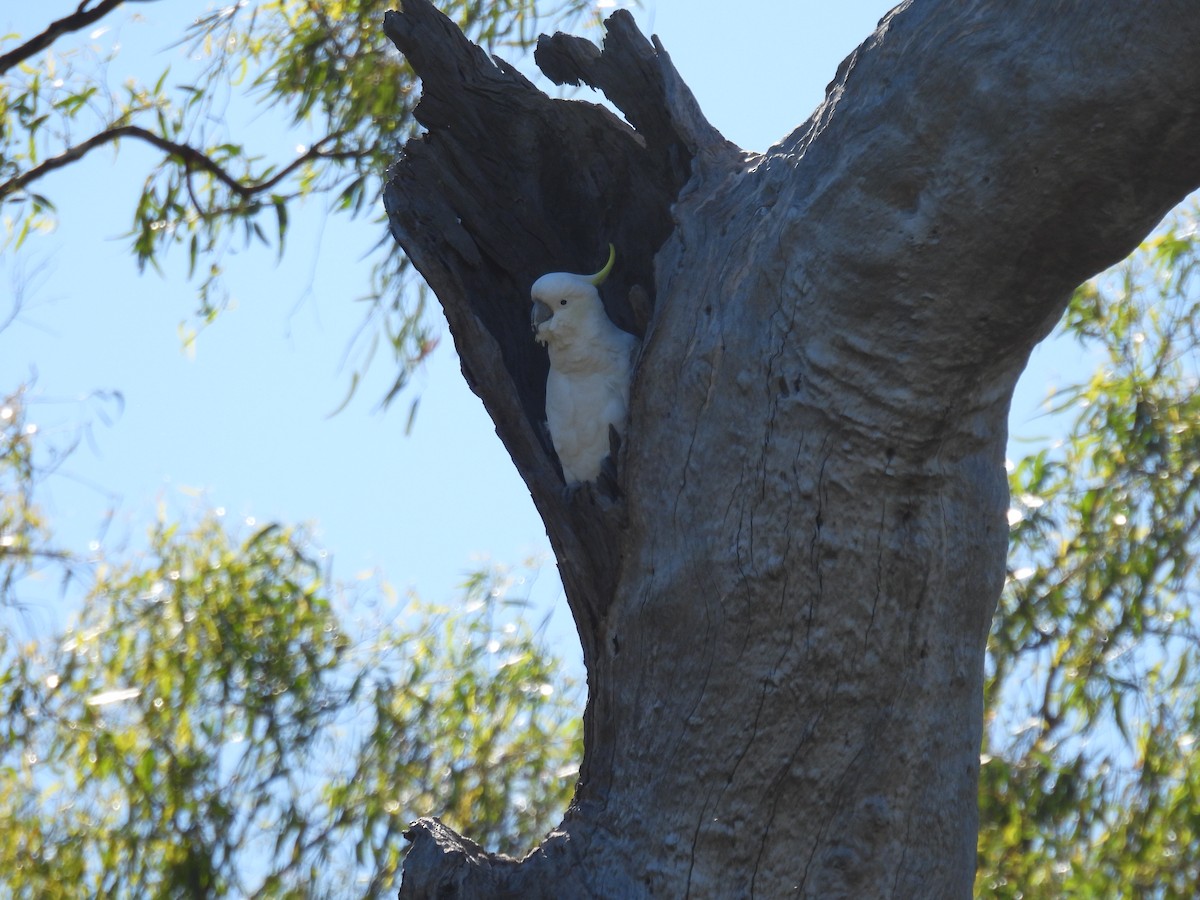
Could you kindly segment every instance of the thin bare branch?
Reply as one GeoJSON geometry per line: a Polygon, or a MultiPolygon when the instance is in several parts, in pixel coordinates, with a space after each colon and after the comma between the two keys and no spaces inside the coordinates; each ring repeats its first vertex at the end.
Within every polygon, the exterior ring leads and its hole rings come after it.
{"type": "Polygon", "coordinates": [[[241,182],[203,152],[189,145],[172,141],[139,126],[125,125],[104,130],[27,171],[0,184],[0,200],[58,169],[77,161],[96,148],[126,137],[139,139],[179,159],[188,172],[202,171],[210,174],[241,198],[248,199],[277,185],[303,164],[313,159],[350,159],[359,155],[359,151],[325,151],[324,147],[338,139],[341,135],[330,135],[313,144],[308,150],[271,177],[261,182],[241,182]]]}
{"type": "MultiPolygon", "coordinates": [[[[12,50],[0,56],[0,75],[39,52],[49,47],[63,35],[78,31],[101,19],[127,0],[101,0],[96,6],[89,8],[89,0],[82,0],[74,13],[52,22],[41,32],[12,50]]],[[[155,2],[155,0],[129,0],[129,2],[155,2]]]]}

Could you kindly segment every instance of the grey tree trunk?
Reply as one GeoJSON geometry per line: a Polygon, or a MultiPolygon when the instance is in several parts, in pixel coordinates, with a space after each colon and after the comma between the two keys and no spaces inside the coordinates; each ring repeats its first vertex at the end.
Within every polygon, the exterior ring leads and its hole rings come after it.
{"type": "Polygon", "coordinates": [[[549,78],[600,88],[626,117],[585,102],[550,100],[504,62],[487,58],[424,0],[405,0],[384,28],[424,81],[417,116],[427,129],[393,167],[385,198],[393,232],[443,304],[467,379],[486,406],[545,520],[579,632],[589,679],[585,756],[575,800],[560,828],[523,861],[493,856],[431,819],[414,824],[401,897],[967,897],[972,892],[985,639],[1004,575],[1007,536],[1004,455],[1009,396],[1032,347],[1053,327],[1075,284],[1125,255],[1200,179],[1200,12],[1194,2],[918,0],[897,7],[840,67],[820,109],[766,155],[742,153],[707,124],[660,44],[645,41],[624,11],[609,18],[604,49],[565,35],[542,39],[536,59],[549,78]],[[614,241],[619,261],[603,297],[613,319],[645,337],[616,477],[567,496],[542,424],[547,360],[528,329],[530,283],[548,270],[594,271],[614,241]]]}

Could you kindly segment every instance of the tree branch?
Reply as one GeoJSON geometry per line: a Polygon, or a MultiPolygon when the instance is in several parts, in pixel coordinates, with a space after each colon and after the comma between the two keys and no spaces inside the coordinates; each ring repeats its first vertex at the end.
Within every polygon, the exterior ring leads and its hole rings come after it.
{"type": "MultiPolygon", "coordinates": [[[[1024,2],[1017,6],[927,2],[902,5],[885,17],[876,36],[844,61],[822,107],[776,149],[806,158],[812,172],[855,171],[857,184],[849,193],[840,181],[806,182],[808,215],[822,222],[822,234],[850,235],[871,220],[874,238],[856,243],[846,257],[872,284],[855,304],[840,311],[840,332],[876,315],[892,316],[917,327],[893,329],[876,356],[901,358],[897,343],[916,340],[945,349],[946,368],[966,371],[982,360],[1009,360],[1014,346],[1026,351],[1054,324],[1076,284],[1127,255],[1146,232],[1200,181],[1200,64],[1192,50],[1200,33],[1189,3],[1156,4],[1152,15],[1119,3],[1085,14],[1077,3],[1051,13],[1044,4],[1024,2]],[[1090,14],[1086,32],[1073,32],[1066,22],[1081,21],[1090,14]],[[981,289],[992,284],[1003,301],[981,289]]],[[[947,386],[927,377],[931,390],[944,393],[947,386]]]]}
{"type": "MultiPolygon", "coordinates": [[[[78,31],[99,20],[127,0],[103,0],[95,7],[88,9],[88,0],[82,0],[74,13],[52,22],[43,31],[19,46],[0,56],[0,74],[4,73],[40,51],[49,47],[63,35],[78,31]]],[[[129,2],[155,2],[155,0],[129,0],[129,2]]]]}
{"type": "Polygon", "coordinates": [[[616,245],[619,262],[603,293],[611,318],[631,331],[648,317],[629,297],[654,297],[653,254],[670,232],[670,206],[689,176],[693,147],[716,142],[710,127],[670,88],[676,76],[667,56],[639,35],[627,11],[609,17],[603,49],[593,48],[595,67],[584,69],[569,58],[579,45],[542,42],[538,59],[559,61],[559,74],[591,79],[604,85],[633,84],[619,97],[636,129],[596,104],[550,100],[512,67],[487,55],[426,0],[405,0],[400,11],[385,14],[383,29],[422,77],[423,93],[414,114],[428,134],[407,144],[402,158],[391,168],[384,198],[394,235],[443,303],[467,381],[483,401],[545,519],[583,640],[585,660],[595,653],[596,628],[619,577],[620,504],[586,489],[564,504],[554,458],[543,430],[547,360],[529,333],[529,285],[548,270],[591,271],[595,257],[610,242],[616,245]],[[505,203],[480,203],[480,184],[505,203]],[[483,144],[495,149],[486,155],[475,151],[483,144]]]}
{"type": "Polygon", "coordinates": [[[139,139],[181,160],[187,172],[202,171],[209,173],[242,199],[248,199],[277,185],[303,164],[313,159],[351,159],[361,154],[354,151],[325,152],[322,147],[339,138],[341,134],[329,135],[316,142],[303,154],[268,179],[258,182],[242,182],[201,151],[189,145],[171,141],[137,125],[123,125],[104,130],[58,155],[0,185],[0,200],[48,174],[80,159],[96,148],[126,137],[139,139]]]}
{"type": "Polygon", "coordinates": [[[405,859],[401,896],[415,900],[427,898],[462,898],[472,896],[503,896],[504,878],[516,869],[517,861],[499,854],[488,853],[473,841],[459,834],[435,818],[424,818],[410,824],[404,836],[412,845],[405,859]]]}
{"type": "Polygon", "coordinates": [[[483,400],[546,522],[589,669],[584,758],[575,800],[559,832],[511,870],[428,821],[413,828],[402,897],[589,896],[564,879],[584,878],[606,897],[732,893],[839,895],[969,896],[975,859],[984,639],[1002,582],[1007,538],[1004,418],[1017,372],[1079,281],[1124,251],[1200,176],[1197,26],[1182,0],[1152,5],[925,0],[901,4],[841,67],[821,109],[789,139],[765,155],[737,154],[700,120],[661,50],[633,36],[620,11],[610,18],[603,51],[570,39],[545,39],[538,62],[554,80],[599,82],[627,116],[623,122],[585,103],[546,100],[512,70],[469,43],[423,0],[406,0],[383,26],[423,80],[416,116],[428,131],[407,144],[383,194],[393,233],[443,305],[469,384],[483,400]],[[591,487],[563,500],[551,450],[539,429],[547,363],[528,335],[529,284],[547,270],[591,271],[597,245],[615,242],[625,283],[601,297],[614,314],[637,283],[652,291],[653,309],[634,384],[616,499],[603,506],[591,487]]]}

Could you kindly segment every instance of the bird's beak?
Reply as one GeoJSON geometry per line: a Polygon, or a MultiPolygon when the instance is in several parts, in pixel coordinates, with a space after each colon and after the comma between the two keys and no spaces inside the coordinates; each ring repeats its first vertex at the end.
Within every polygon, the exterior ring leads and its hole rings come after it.
{"type": "Polygon", "coordinates": [[[531,324],[535,333],[541,325],[553,316],[553,312],[546,304],[536,301],[534,301],[531,313],[531,324]]]}

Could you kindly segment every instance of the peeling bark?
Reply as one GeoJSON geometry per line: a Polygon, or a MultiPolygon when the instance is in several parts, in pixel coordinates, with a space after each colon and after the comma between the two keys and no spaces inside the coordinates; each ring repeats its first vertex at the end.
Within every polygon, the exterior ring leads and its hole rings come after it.
{"type": "Polygon", "coordinates": [[[383,27],[424,80],[417,116],[428,132],[407,145],[384,194],[393,232],[443,304],[468,382],[483,401],[546,523],[582,643],[590,687],[580,785],[562,826],[523,861],[493,856],[431,819],[414,823],[401,897],[969,897],[973,880],[984,641],[1004,575],[1006,544],[1005,422],[1012,389],[1033,345],[1051,329],[1075,284],[1121,257],[1200,180],[1200,32],[1192,3],[915,1],[896,8],[842,65],[814,116],[765,155],[743,153],[707,124],[660,43],[645,41],[624,11],[609,17],[603,49],[563,34],[541,40],[536,61],[550,78],[603,90],[625,119],[589,102],[550,100],[507,64],[487,57],[424,0],[406,0],[383,27]],[[567,496],[542,422],[547,359],[528,331],[529,285],[546,270],[594,271],[612,240],[619,260],[603,296],[612,319],[645,337],[616,477],[567,496]]]}

